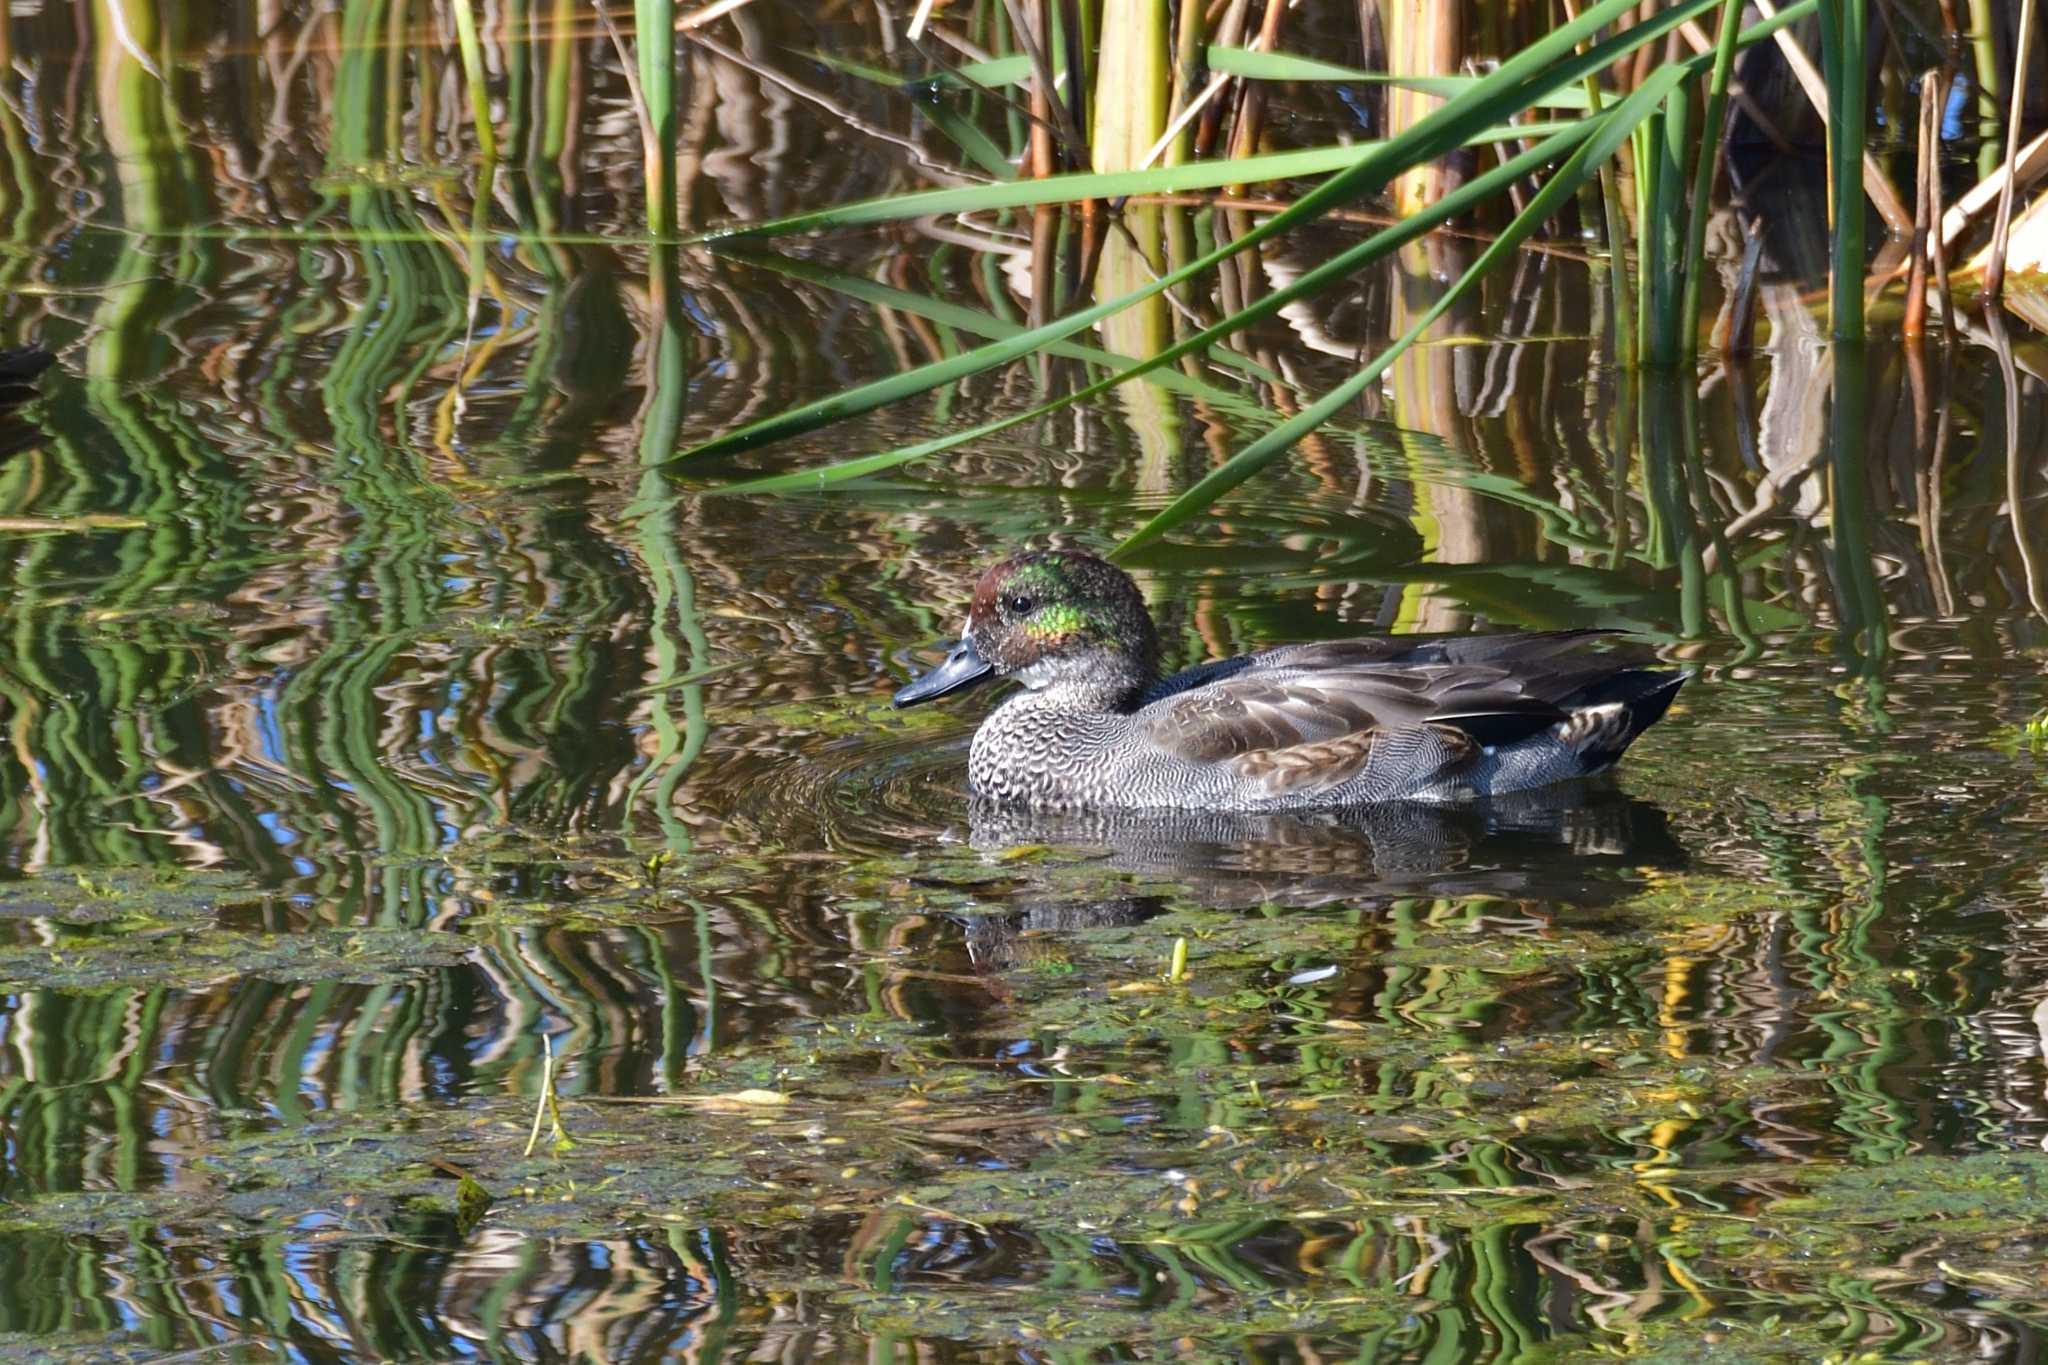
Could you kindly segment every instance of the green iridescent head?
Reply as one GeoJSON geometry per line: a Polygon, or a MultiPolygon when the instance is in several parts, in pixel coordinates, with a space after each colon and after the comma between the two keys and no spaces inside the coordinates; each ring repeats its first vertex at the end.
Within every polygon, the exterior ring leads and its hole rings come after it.
{"type": "Polygon", "coordinates": [[[1000,673],[1038,689],[1079,685],[1092,692],[1108,689],[1135,692],[1154,678],[1158,654],[1157,636],[1142,596],[1128,575],[1096,556],[1073,551],[1043,551],[1017,555],[990,568],[978,582],[969,616],[967,637],[977,652],[1000,673]]]}
{"type": "Polygon", "coordinates": [[[967,630],[942,663],[895,693],[896,706],[913,706],[967,689],[994,674],[1012,678],[1056,705],[1079,710],[1118,710],[1130,707],[1156,676],[1159,642],[1145,603],[1129,576],[1096,556],[1072,551],[1042,551],[1015,556],[992,567],[979,579],[969,614],[967,630]]]}

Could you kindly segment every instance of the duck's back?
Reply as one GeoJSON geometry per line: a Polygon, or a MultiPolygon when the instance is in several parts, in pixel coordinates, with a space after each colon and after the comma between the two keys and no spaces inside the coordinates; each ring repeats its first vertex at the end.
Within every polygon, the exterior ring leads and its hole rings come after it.
{"type": "Polygon", "coordinates": [[[1133,754],[1130,804],[1225,809],[1292,809],[1398,800],[1453,800],[1536,787],[1599,771],[1611,765],[1644,729],[1661,717],[1687,675],[1612,656],[1577,652],[1595,630],[1451,638],[1372,638],[1293,645],[1189,669],[1153,685],[1131,717],[1133,734],[1119,745],[1133,754]]]}

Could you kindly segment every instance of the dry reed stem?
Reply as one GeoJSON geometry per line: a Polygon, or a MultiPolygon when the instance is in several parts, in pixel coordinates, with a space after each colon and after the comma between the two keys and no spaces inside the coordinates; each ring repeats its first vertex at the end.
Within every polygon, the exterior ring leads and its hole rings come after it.
{"type": "MultiPolygon", "coordinates": [[[[1215,74],[1204,88],[1170,123],[1136,168],[1140,170],[1149,169],[1166,151],[1180,134],[1234,78],[1228,73],[1215,74]]],[[[1259,50],[1256,38],[1251,50],[1259,50]]]]}
{"type": "MultiPolygon", "coordinates": [[[[1047,44],[1051,29],[1049,0],[1003,0],[1011,20],[1013,40],[1025,51],[1032,73],[1030,104],[1032,122],[1029,161],[1031,177],[1043,179],[1055,174],[1059,161],[1059,150],[1054,144],[1054,131],[1070,149],[1085,150],[1088,141],[1082,131],[1070,125],[1065,106],[1056,98],[1056,83],[1051,70],[1047,44]]],[[[1079,79],[1078,73],[1069,72],[1070,79],[1079,79]]]]}
{"type": "Polygon", "coordinates": [[[1915,180],[1915,211],[1902,329],[1904,336],[1916,339],[1924,332],[1929,242],[1937,221],[1933,211],[1933,181],[1938,177],[1938,131],[1939,109],[1938,72],[1930,70],[1923,75],[1917,125],[1917,170],[1915,180]]]}
{"type": "MultiPolygon", "coordinates": [[[[675,32],[686,32],[710,23],[725,15],[750,4],[753,0],[715,0],[715,2],[677,18],[674,22],[675,32]]],[[[922,13],[928,9],[929,0],[921,8],[922,13]]]]}
{"type": "MultiPolygon", "coordinates": [[[[1263,112],[1266,95],[1262,82],[1248,81],[1241,84],[1238,111],[1234,122],[1228,155],[1233,160],[1255,154],[1263,120],[1263,112]]],[[[1250,46],[1255,50],[1272,50],[1277,43],[1281,24],[1287,9],[1287,0],[1267,0],[1262,27],[1250,46]]]]}
{"type": "MultiPolygon", "coordinates": [[[[1249,11],[1249,0],[1228,0],[1228,7],[1221,16],[1220,22],[1211,25],[1216,43],[1222,46],[1242,46],[1244,24],[1249,11]]],[[[1222,123],[1222,105],[1212,102],[1199,121],[1194,141],[1193,155],[1198,159],[1207,157],[1213,149],[1222,123]]]]}
{"type": "Polygon", "coordinates": [[[991,60],[991,54],[963,36],[947,28],[934,26],[930,31],[932,37],[959,52],[971,62],[984,63],[991,60]]]}
{"type": "Polygon", "coordinates": [[[2006,507],[2021,565],[2021,575],[2029,602],[2044,621],[2048,621],[2048,588],[2044,588],[2041,571],[2028,537],[2019,417],[2018,375],[2003,313],[1996,308],[1986,310],[1984,318],[2000,368],[2003,387],[2006,452],[2006,507]]]}
{"type": "Polygon", "coordinates": [[[2021,190],[2048,171],[2048,132],[2044,132],[2025,145],[2010,162],[1981,180],[1962,196],[1942,217],[1941,242],[1946,247],[1954,246],[1973,220],[2002,195],[2008,183],[2021,190]]]}
{"type": "Polygon", "coordinates": [[[117,44],[146,72],[160,83],[166,83],[164,74],[137,42],[128,24],[121,0],[109,0],[105,7],[111,32],[117,44]]]}

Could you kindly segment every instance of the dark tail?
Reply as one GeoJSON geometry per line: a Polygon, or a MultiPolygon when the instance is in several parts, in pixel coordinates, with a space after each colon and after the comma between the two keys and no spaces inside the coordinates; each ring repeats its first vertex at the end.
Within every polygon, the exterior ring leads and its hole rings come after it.
{"type": "Polygon", "coordinates": [[[1573,713],[1618,704],[1622,709],[1614,724],[1595,726],[1580,754],[1589,772],[1613,763],[1646,729],[1663,717],[1680,689],[1694,675],[1689,671],[1672,671],[1631,668],[1590,683],[1559,703],[1562,708],[1573,713]]]}

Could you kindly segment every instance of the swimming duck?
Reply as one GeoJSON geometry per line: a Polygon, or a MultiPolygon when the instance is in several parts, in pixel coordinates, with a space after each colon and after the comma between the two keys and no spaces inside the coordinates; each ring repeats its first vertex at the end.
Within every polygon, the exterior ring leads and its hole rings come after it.
{"type": "Polygon", "coordinates": [[[1158,677],[1158,636],[1144,600],[1127,574],[1098,557],[1067,550],[1015,555],[988,569],[977,582],[964,634],[942,663],[894,694],[898,708],[933,701],[999,675],[1023,684],[980,725],[971,745],[968,781],[978,799],[1048,810],[1139,808],[1223,811],[1278,811],[1408,800],[1446,803],[1536,787],[1603,771],[1662,714],[1689,675],[1574,650],[1600,631],[1580,630],[1450,638],[1364,638],[1283,646],[1158,677]]]}

